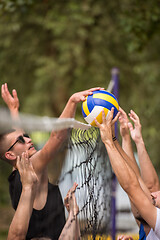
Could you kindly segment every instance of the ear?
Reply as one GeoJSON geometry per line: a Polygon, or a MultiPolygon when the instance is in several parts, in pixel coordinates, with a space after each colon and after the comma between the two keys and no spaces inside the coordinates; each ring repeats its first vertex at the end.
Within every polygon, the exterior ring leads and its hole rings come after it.
{"type": "Polygon", "coordinates": [[[17,157],[16,156],[12,151],[9,151],[5,153],[5,158],[9,160],[16,160],[17,157]]]}

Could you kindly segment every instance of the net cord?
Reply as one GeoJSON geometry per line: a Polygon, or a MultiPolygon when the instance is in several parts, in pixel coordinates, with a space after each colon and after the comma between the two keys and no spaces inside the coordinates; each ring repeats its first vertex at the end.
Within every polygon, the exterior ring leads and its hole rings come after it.
{"type": "Polygon", "coordinates": [[[10,115],[8,111],[5,109],[0,108],[0,131],[1,133],[13,127],[13,126],[17,128],[21,128],[28,132],[37,131],[47,132],[51,132],[52,130],[56,130],[56,131],[64,129],[71,128],[86,130],[90,128],[92,126],[78,121],[73,118],[60,118],[42,117],[31,115],[20,114],[20,119],[21,120],[17,121],[12,120],[10,115]]]}
{"type": "MultiPolygon", "coordinates": [[[[69,128],[72,128],[86,130],[90,128],[91,126],[90,124],[86,124],[78,121],[73,118],[53,118],[45,116],[43,117],[33,115],[25,114],[20,113],[20,119],[21,120],[17,121],[12,120],[12,119],[8,110],[8,109],[0,107],[0,133],[1,133],[13,127],[13,126],[17,128],[21,128],[28,132],[37,131],[46,132],[50,132],[53,130],[57,131],[69,128]]],[[[114,84],[113,80],[110,80],[107,90],[111,92],[113,88],[114,84]]]]}

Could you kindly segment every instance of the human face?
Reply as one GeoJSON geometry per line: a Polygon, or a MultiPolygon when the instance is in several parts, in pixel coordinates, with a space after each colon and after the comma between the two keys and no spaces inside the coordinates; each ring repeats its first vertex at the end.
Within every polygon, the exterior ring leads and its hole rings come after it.
{"type": "Polygon", "coordinates": [[[31,139],[28,134],[26,134],[20,131],[15,131],[15,132],[8,134],[7,138],[10,143],[8,150],[6,152],[12,151],[13,152],[17,155],[20,155],[21,157],[22,152],[26,151],[27,150],[29,154],[29,157],[33,155],[36,151],[34,147],[31,139]]]}
{"type": "Polygon", "coordinates": [[[16,144],[19,142],[20,143],[24,144],[25,142],[25,141],[24,137],[29,138],[30,138],[28,134],[24,133],[23,135],[18,136],[17,140],[11,145],[7,151],[7,152],[11,150],[15,145],[16,144]]]}

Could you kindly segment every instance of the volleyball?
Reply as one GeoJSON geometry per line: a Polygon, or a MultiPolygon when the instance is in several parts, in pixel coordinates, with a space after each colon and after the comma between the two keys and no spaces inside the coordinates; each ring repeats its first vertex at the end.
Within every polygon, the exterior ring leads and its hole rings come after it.
{"type": "Polygon", "coordinates": [[[95,117],[99,123],[102,123],[102,110],[104,110],[106,118],[110,111],[113,106],[114,108],[114,113],[113,118],[115,117],[118,112],[119,108],[119,105],[117,100],[115,96],[111,93],[107,91],[103,90],[96,90],[98,91],[94,91],[92,95],[88,95],[86,98],[86,99],[82,104],[82,114],[86,122],[93,126],[96,126],[94,119],[95,117]]]}

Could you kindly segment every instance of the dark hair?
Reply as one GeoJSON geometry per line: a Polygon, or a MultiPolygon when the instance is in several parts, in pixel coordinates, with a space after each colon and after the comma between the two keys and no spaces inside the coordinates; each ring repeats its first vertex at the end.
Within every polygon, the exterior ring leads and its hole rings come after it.
{"type": "Polygon", "coordinates": [[[13,129],[9,129],[5,131],[0,133],[0,158],[3,160],[5,160],[4,154],[6,150],[5,147],[5,139],[6,135],[7,135],[17,130],[13,129]]]}
{"type": "Polygon", "coordinates": [[[0,138],[5,136],[6,135],[11,133],[17,130],[15,129],[11,129],[13,128],[9,129],[5,131],[0,133],[0,138]]]}

